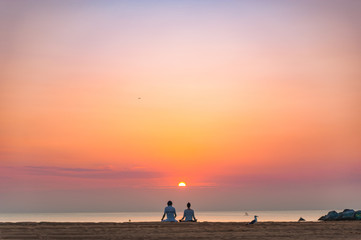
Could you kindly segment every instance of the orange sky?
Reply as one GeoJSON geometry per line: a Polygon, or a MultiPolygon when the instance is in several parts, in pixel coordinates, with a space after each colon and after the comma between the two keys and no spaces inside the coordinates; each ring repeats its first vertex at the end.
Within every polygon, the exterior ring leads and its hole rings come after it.
{"type": "MultiPolygon", "coordinates": [[[[58,208],[51,204],[62,190],[63,196],[76,196],[82,199],[102,193],[108,198],[117,199],[130,192],[131,197],[119,209],[111,204],[97,210],[127,210],[135,208],[132,200],[152,195],[152,203],[161,205],[170,198],[199,201],[213,196],[214,200],[204,208],[212,209],[212,204],[228,202],[227,209],[273,209],[268,203],[253,201],[263,191],[273,189],[270,198],[277,202],[277,196],[288,196],[287,201],[293,201],[301,195],[309,197],[309,202],[289,204],[287,208],[320,208],[324,199],[335,189],[349,195],[360,187],[361,153],[361,67],[360,3],[353,1],[328,1],[327,6],[321,1],[290,2],[286,1],[212,1],[206,3],[187,1],[122,1],[93,1],[15,2],[6,0],[0,2],[1,53],[0,62],[0,191],[5,205],[0,211],[13,211],[22,205],[24,211],[74,211],[83,207],[70,201],[58,208]],[[180,192],[172,187],[184,180],[192,193],[180,192]],[[19,196],[34,200],[34,204],[24,205],[19,196]],[[37,196],[47,203],[45,208],[35,204],[37,196]],[[297,185],[301,191],[294,195],[289,194],[297,185]],[[225,191],[221,196],[216,195],[217,191],[225,191]]],[[[345,199],[341,203],[337,199],[328,203],[330,207],[353,207],[354,199],[345,199]]],[[[146,204],[145,210],[155,208],[146,204]]],[[[107,202],[100,198],[98,205],[107,202]]],[[[93,210],[91,204],[84,210],[93,210]]]]}

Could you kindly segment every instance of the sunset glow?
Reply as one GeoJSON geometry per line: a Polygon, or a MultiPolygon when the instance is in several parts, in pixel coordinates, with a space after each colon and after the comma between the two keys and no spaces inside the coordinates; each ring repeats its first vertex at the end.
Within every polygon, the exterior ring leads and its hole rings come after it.
{"type": "Polygon", "coordinates": [[[157,211],[169,200],[183,207],[187,201],[206,210],[216,207],[224,210],[261,209],[360,208],[361,166],[361,27],[361,1],[312,0],[298,1],[232,1],[152,1],[11,1],[0,1],[1,37],[0,58],[0,212],[15,211],[157,211]]]}

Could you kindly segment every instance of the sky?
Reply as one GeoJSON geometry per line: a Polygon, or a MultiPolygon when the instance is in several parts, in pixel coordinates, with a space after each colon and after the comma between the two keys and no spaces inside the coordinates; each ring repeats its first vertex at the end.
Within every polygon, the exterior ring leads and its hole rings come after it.
{"type": "Polygon", "coordinates": [[[161,212],[168,200],[172,200],[176,208],[184,209],[188,200],[196,210],[253,210],[326,209],[361,208],[361,40],[361,2],[356,0],[254,1],[187,1],[84,1],[0,0],[0,212],[157,211],[161,212]],[[181,180],[188,184],[184,189],[176,186],[181,180]]]}

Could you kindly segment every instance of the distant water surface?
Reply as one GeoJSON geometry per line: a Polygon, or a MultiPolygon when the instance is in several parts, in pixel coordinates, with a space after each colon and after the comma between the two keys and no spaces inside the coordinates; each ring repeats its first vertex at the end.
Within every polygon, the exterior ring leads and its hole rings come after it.
{"type": "MultiPolygon", "coordinates": [[[[161,212],[124,212],[102,213],[89,213],[85,212],[79,213],[0,213],[0,222],[130,222],[149,222],[160,221],[163,213],[161,212]]],[[[247,214],[243,211],[195,211],[196,218],[200,221],[219,222],[247,222],[252,220],[254,215],[259,216],[258,221],[297,221],[301,216],[307,221],[317,221],[320,216],[327,214],[328,210],[311,210],[307,211],[301,210],[299,211],[248,211],[247,214]]],[[[183,212],[178,211],[178,220],[183,216],[183,212]]]]}

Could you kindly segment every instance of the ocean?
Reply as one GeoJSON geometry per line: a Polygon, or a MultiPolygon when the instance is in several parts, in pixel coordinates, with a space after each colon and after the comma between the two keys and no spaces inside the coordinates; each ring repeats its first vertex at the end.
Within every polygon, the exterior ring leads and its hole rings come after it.
{"type": "MultiPolygon", "coordinates": [[[[161,212],[110,212],[106,213],[102,212],[97,213],[93,212],[69,213],[0,213],[0,222],[130,222],[155,222],[160,221],[163,213],[161,212]]],[[[201,222],[247,222],[252,220],[254,215],[259,216],[257,221],[263,222],[261,221],[267,222],[271,221],[276,222],[280,222],[284,221],[291,222],[296,222],[301,217],[308,221],[316,221],[323,215],[327,214],[328,210],[298,210],[296,211],[247,211],[249,212],[241,211],[195,211],[196,218],[201,222]]],[[[183,212],[178,212],[177,220],[183,216],[183,212]]]]}

